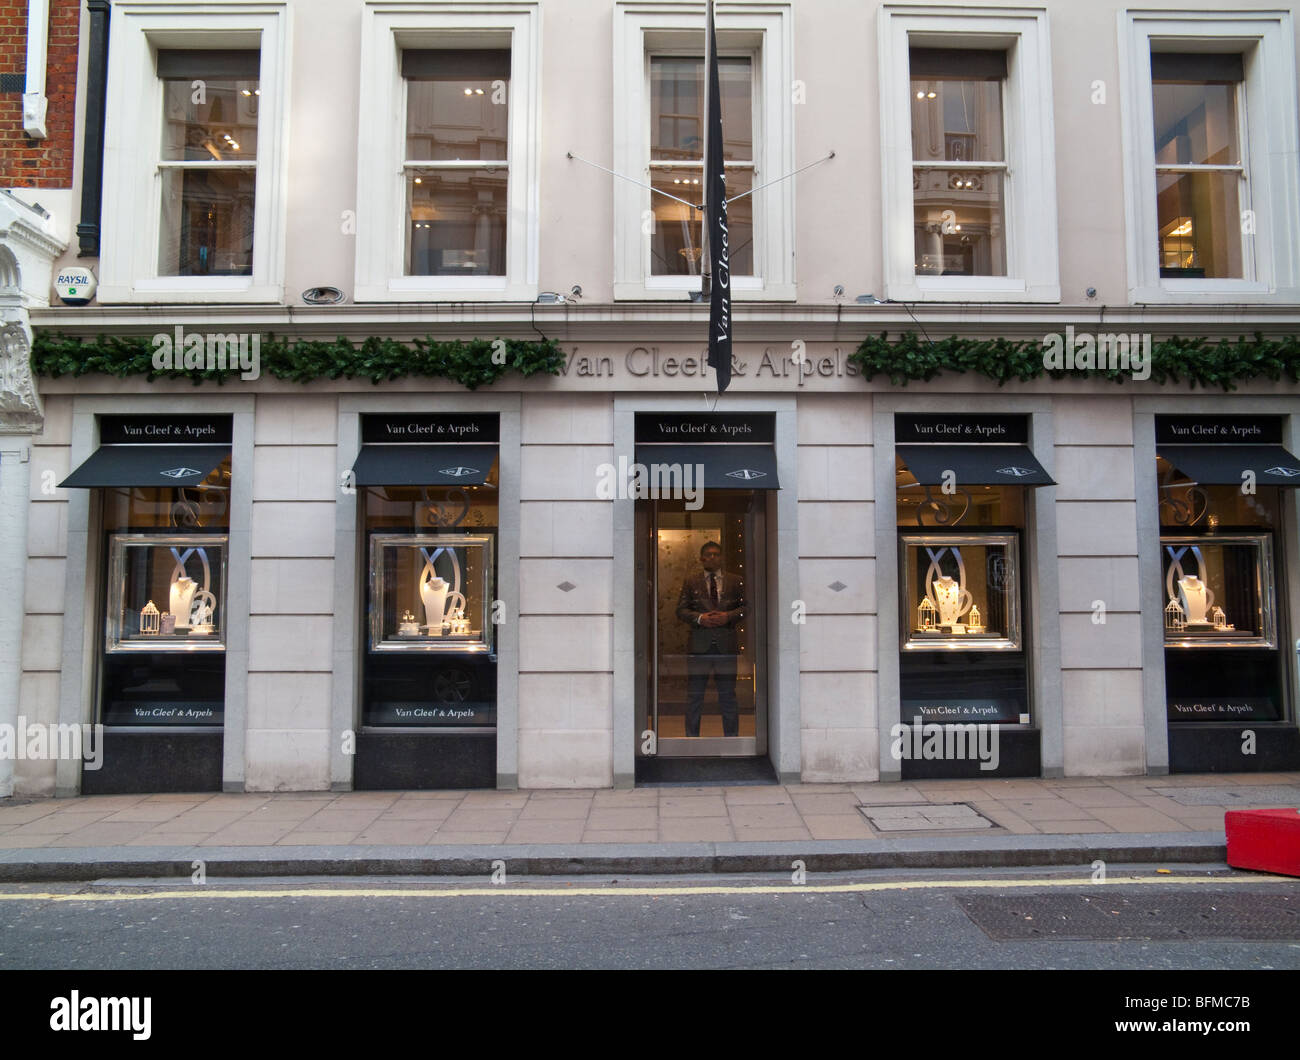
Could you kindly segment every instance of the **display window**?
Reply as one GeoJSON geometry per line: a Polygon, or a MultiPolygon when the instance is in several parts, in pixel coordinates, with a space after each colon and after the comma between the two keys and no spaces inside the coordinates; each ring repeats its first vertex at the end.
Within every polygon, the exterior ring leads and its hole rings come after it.
{"type": "Polygon", "coordinates": [[[493,728],[496,723],[496,623],[501,619],[496,606],[496,543],[499,530],[497,472],[495,461],[481,483],[461,487],[377,486],[364,489],[363,507],[368,565],[364,637],[363,724],[372,728],[493,728]]]}
{"type": "Polygon", "coordinates": [[[108,726],[143,727],[222,726],[224,718],[228,542],[231,463],[229,456],[194,486],[106,488],[102,490],[104,569],[99,721],[108,726]]]}
{"type": "Polygon", "coordinates": [[[903,585],[902,644],[904,651],[963,651],[1020,650],[1021,644],[1019,593],[1019,544],[1016,534],[949,534],[924,536],[904,535],[901,540],[904,581],[903,585]]]}
{"type": "MultiPolygon", "coordinates": [[[[1294,460],[1279,445],[1269,454],[1265,445],[1161,444],[1157,466],[1167,719],[1175,729],[1212,723],[1285,720],[1287,713],[1279,588],[1283,584],[1277,542],[1282,520],[1283,487],[1262,484],[1270,468],[1287,468],[1294,460]]],[[[1160,441],[1183,443],[1190,438],[1219,438],[1260,426],[1229,417],[1194,425],[1209,434],[1188,435],[1193,417],[1173,417],[1156,420],[1160,441]]],[[[1171,768],[1198,771],[1215,765],[1207,759],[1187,755],[1185,744],[1171,743],[1171,768]]],[[[1253,764],[1232,750],[1232,763],[1244,768],[1253,764]]]]}

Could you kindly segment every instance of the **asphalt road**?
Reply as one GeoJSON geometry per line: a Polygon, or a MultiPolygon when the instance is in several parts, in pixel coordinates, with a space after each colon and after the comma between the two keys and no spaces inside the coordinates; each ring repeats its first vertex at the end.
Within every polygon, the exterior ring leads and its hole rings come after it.
{"type": "Polygon", "coordinates": [[[498,886],[485,879],[398,879],[111,881],[82,885],[0,884],[0,969],[682,969],[1295,969],[1300,968],[1300,882],[1221,870],[1178,869],[1169,875],[1139,867],[1111,870],[1104,886],[1080,873],[1010,871],[824,874],[797,885],[788,877],[510,878],[498,886]]]}

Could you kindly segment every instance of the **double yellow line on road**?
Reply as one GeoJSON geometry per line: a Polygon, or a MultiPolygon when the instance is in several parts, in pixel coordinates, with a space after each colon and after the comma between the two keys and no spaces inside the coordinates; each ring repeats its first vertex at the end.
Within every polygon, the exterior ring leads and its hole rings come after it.
{"type": "Polygon", "coordinates": [[[45,892],[0,892],[0,901],[60,902],[67,903],[145,901],[175,899],[361,898],[578,897],[653,897],[710,895],[839,894],[924,890],[970,890],[1038,888],[1071,888],[1107,886],[1237,885],[1267,883],[1290,883],[1300,886],[1300,881],[1289,877],[1262,874],[1245,876],[1187,876],[1165,875],[1109,877],[1102,881],[1089,878],[936,880],[904,880],[831,884],[769,884],[630,886],[534,887],[516,884],[409,888],[390,887],[348,888],[319,887],[214,889],[199,883],[185,889],[71,893],[45,892]]]}

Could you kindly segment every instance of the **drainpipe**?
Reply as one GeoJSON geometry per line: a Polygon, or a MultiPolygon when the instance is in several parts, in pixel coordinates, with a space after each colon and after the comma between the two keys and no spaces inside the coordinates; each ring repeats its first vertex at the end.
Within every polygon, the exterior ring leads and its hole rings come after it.
{"type": "Polygon", "coordinates": [[[46,118],[48,101],[45,92],[46,83],[49,0],[29,0],[27,26],[27,53],[25,87],[23,98],[23,120],[25,133],[31,138],[42,140],[47,138],[46,118]]]}
{"type": "Polygon", "coordinates": [[[86,0],[89,20],[83,154],[81,220],[76,230],[79,242],[79,257],[98,257],[100,248],[100,226],[102,187],[104,135],[110,4],[107,0],[86,0]]]}

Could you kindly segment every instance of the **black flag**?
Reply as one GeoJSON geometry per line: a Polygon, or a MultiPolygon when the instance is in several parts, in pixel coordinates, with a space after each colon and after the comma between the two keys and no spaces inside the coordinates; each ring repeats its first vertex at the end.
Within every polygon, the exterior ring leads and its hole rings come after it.
{"type": "Polygon", "coordinates": [[[711,282],[708,363],[716,373],[719,394],[726,390],[730,382],[732,338],[728,225],[716,37],[714,25],[713,2],[709,0],[707,15],[707,114],[706,119],[705,190],[711,282]]]}

